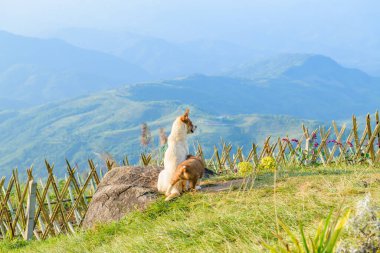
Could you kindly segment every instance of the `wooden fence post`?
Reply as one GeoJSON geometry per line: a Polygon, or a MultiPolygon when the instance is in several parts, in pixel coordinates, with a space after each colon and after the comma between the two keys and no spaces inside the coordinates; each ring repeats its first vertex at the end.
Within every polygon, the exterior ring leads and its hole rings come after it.
{"type": "Polygon", "coordinates": [[[36,202],[36,191],[37,183],[32,179],[29,183],[29,196],[27,202],[27,214],[26,227],[24,235],[24,239],[26,240],[30,240],[33,236],[34,224],[35,226],[34,221],[36,202]]]}

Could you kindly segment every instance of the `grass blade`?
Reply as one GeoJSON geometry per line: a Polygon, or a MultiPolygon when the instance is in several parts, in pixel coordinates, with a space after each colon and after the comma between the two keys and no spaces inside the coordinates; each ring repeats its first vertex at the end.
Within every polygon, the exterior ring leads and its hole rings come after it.
{"type": "Polygon", "coordinates": [[[308,253],[310,253],[308,245],[306,239],[303,228],[302,224],[300,224],[300,228],[302,241],[304,246],[305,251],[308,253]]]}
{"type": "Polygon", "coordinates": [[[351,211],[349,210],[347,210],[345,214],[342,218],[339,219],[338,223],[337,223],[325,249],[324,248],[324,252],[333,252],[333,250],[336,245],[337,240],[339,237],[344,227],[347,222],[351,211]]]}
{"type": "Polygon", "coordinates": [[[301,248],[299,240],[298,240],[294,234],[290,231],[289,227],[287,227],[280,219],[279,222],[280,225],[285,231],[289,236],[293,242],[296,246],[298,250],[298,252],[302,252],[302,248],[301,248]]]}

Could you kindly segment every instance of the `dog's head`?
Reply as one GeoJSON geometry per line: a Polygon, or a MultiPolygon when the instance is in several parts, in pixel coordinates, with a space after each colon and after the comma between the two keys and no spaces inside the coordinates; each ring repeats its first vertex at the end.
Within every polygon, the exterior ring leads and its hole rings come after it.
{"type": "Polygon", "coordinates": [[[187,134],[194,133],[195,129],[196,131],[197,126],[193,125],[192,121],[190,120],[189,115],[190,110],[188,109],[186,109],[185,113],[180,117],[181,121],[185,124],[186,124],[187,130],[187,134]]]}

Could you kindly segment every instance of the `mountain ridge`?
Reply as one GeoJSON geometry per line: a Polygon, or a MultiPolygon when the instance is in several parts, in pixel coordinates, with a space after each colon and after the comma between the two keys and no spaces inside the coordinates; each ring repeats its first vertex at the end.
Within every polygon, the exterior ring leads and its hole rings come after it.
{"type": "Polygon", "coordinates": [[[149,80],[149,75],[139,67],[129,63],[117,57],[94,51],[79,48],[57,39],[41,39],[15,35],[6,32],[0,31],[0,81],[0,88],[2,92],[0,99],[17,100],[22,100],[27,101],[31,104],[40,104],[58,99],[63,99],[83,95],[97,91],[109,89],[117,87],[128,82],[133,83],[137,81],[149,80]]]}
{"type": "Polygon", "coordinates": [[[243,78],[252,80],[263,79],[274,79],[283,76],[293,77],[299,68],[303,68],[302,72],[308,71],[309,74],[318,75],[330,75],[337,71],[351,71],[363,77],[369,77],[370,75],[358,69],[341,66],[341,65],[331,58],[327,56],[319,54],[305,54],[297,53],[295,54],[283,54],[264,59],[260,59],[242,64],[231,70],[223,73],[221,75],[243,78]]]}

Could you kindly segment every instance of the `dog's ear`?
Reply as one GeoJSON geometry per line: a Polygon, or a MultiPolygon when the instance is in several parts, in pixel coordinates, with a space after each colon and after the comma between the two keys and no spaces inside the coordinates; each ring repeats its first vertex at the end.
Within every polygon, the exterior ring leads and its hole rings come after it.
{"type": "Polygon", "coordinates": [[[190,110],[191,109],[187,108],[183,116],[188,117],[189,116],[190,110]]]}
{"type": "Polygon", "coordinates": [[[183,122],[187,122],[187,121],[189,117],[189,113],[190,111],[188,107],[185,112],[181,117],[181,119],[183,122]]]}

